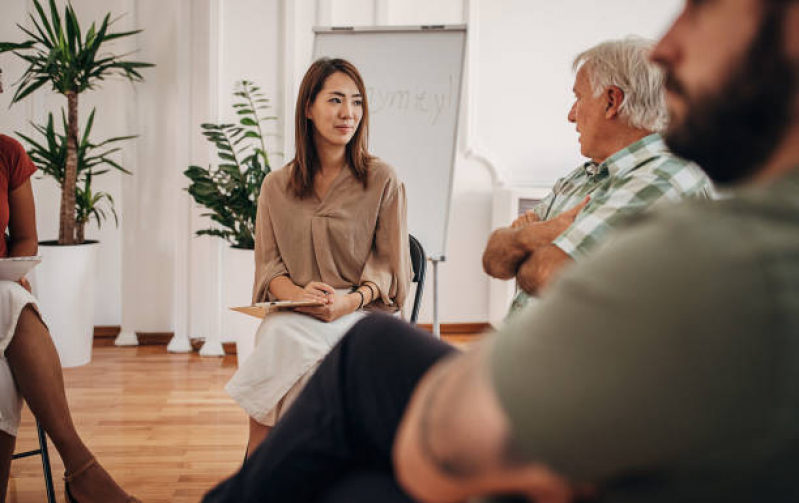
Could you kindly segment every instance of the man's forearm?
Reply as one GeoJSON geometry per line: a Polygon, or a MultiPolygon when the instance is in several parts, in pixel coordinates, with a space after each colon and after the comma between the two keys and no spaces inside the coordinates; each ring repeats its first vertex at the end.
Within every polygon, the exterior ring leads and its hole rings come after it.
{"type": "Polygon", "coordinates": [[[573,261],[573,259],[556,245],[551,244],[540,248],[525,261],[519,268],[516,277],[518,285],[526,292],[530,294],[537,294],[550,283],[559,269],[573,261]]]}
{"type": "Polygon", "coordinates": [[[518,229],[505,228],[501,228],[494,231],[491,235],[483,255],[483,263],[484,271],[490,276],[500,279],[510,279],[514,277],[518,268],[530,253],[522,247],[518,240],[518,229]]]}
{"type": "Polygon", "coordinates": [[[550,245],[554,239],[569,226],[559,219],[547,221],[530,223],[518,228],[500,228],[492,233],[483,255],[483,264],[484,270],[488,275],[500,279],[511,279],[516,276],[521,265],[540,249],[550,245]]]}
{"type": "Polygon", "coordinates": [[[511,455],[508,446],[510,442],[510,424],[494,390],[489,373],[488,350],[484,342],[483,347],[440,361],[427,372],[414,391],[394,441],[393,458],[396,477],[403,489],[417,501],[427,503],[459,503],[472,497],[498,494],[527,496],[531,501],[571,501],[573,495],[568,482],[542,464],[525,462],[511,455]]]}
{"type": "MultiPolygon", "coordinates": [[[[485,349],[455,355],[440,361],[430,369],[415,389],[395,438],[393,455],[397,477],[402,487],[422,503],[455,503],[477,494],[485,494],[487,486],[485,475],[494,472],[504,445],[500,440],[506,438],[508,425],[497,403],[491,402],[489,407],[475,406],[489,391],[477,392],[489,386],[486,374],[485,349]]],[[[513,489],[504,485],[503,489],[513,489]]]]}

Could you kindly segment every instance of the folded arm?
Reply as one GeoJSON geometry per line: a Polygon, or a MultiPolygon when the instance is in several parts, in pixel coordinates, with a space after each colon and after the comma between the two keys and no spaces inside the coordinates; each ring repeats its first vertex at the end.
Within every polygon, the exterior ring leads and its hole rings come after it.
{"type": "Polygon", "coordinates": [[[519,287],[529,294],[537,294],[548,285],[562,267],[570,263],[574,260],[560,248],[556,245],[550,244],[540,248],[526,259],[518,269],[516,277],[519,287]]]}
{"type": "Polygon", "coordinates": [[[482,347],[477,350],[451,357],[434,366],[417,386],[399,428],[393,451],[395,468],[398,480],[405,490],[419,501],[427,503],[456,503],[472,496],[495,494],[522,494],[540,501],[562,502],[571,499],[572,491],[567,482],[542,464],[521,462],[512,455],[510,444],[510,425],[493,390],[489,377],[488,348],[482,347]]]}
{"type": "MultiPolygon", "coordinates": [[[[498,229],[492,233],[483,255],[483,266],[486,273],[491,276],[500,279],[510,279],[518,275],[521,265],[528,261],[543,249],[551,248],[552,242],[571,226],[579,212],[588,204],[590,198],[586,197],[580,204],[552,219],[545,221],[533,221],[519,225],[519,220],[515,221],[511,227],[498,229]]],[[[539,259],[542,263],[550,261],[553,256],[550,249],[539,259]]],[[[530,277],[527,281],[536,285],[543,284],[547,281],[530,277]]],[[[547,270],[556,268],[547,266],[547,270]]]]}

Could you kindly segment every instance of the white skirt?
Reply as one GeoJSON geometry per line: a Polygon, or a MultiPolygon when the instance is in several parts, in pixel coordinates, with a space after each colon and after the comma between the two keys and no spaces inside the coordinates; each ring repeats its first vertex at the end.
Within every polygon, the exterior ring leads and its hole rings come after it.
{"type": "Polygon", "coordinates": [[[18,284],[10,281],[0,281],[0,430],[11,436],[16,436],[20,421],[22,402],[5,356],[5,351],[14,336],[19,317],[23,309],[28,305],[33,305],[37,309],[36,299],[26,290],[18,284]]]}
{"type": "Polygon", "coordinates": [[[356,311],[331,322],[324,322],[304,314],[289,312],[269,314],[263,320],[256,333],[254,350],[228,383],[225,389],[250,417],[262,424],[272,427],[284,413],[299,394],[322,360],[350,328],[366,314],[362,311],[356,311]]]}

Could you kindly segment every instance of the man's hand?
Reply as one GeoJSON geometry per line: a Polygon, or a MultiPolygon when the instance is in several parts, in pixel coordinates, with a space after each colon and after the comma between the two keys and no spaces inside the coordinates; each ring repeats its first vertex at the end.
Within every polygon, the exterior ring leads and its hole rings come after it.
{"type": "Polygon", "coordinates": [[[503,228],[499,228],[492,233],[487,244],[483,254],[482,261],[484,270],[489,276],[500,279],[506,280],[514,277],[520,264],[528,257],[529,253],[522,245],[519,240],[519,229],[503,228]]]}
{"type": "Polygon", "coordinates": [[[572,225],[578,215],[586,206],[590,201],[590,196],[586,196],[581,202],[572,208],[563,212],[551,220],[552,224],[561,230],[556,234],[558,235],[562,234],[568,227],[572,225]]]}
{"type": "Polygon", "coordinates": [[[536,249],[550,244],[573,224],[579,212],[583,210],[590,201],[590,196],[587,196],[584,200],[572,208],[559,214],[558,216],[534,226],[527,226],[519,228],[520,239],[524,246],[531,252],[535,253],[536,249]]]}
{"type": "Polygon", "coordinates": [[[360,296],[356,294],[338,294],[334,293],[327,296],[325,305],[317,307],[306,307],[296,308],[295,311],[306,314],[325,322],[330,322],[350,313],[354,312],[357,308],[360,296]]]}
{"type": "Polygon", "coordinates": [[[556,245],[550,245],[536,251],[526,260],[520,266],[516,276],[518,286],[530,295],[538,295],[552,280],[556,275],[555,273],[565,265],[570,263],[574,260],[556,245]]]}
{"type": "Polygon", "coordinates": [[[500,279],[510,279],[518,275],[520,267],[525,261],[529,261],[539,250],[548,246],[573,223],[579,213],[590,202],[590,197],[586,197],[581,203],[550,220],[539,222],[532,222],[532,216],[526,219],[527,223],[522,224],[515,228],[501,228],[494,231],[491,235],[483,255],[483,263],[484,271],[490,276],[500,279]]]}
{"type": "Polygon", "coordinates": [[[540,222],[540,219],[536,213],[532,210],[528,210],[511,223],[511,228],[516,229],[525,225],[532,223],[540,222]]]}

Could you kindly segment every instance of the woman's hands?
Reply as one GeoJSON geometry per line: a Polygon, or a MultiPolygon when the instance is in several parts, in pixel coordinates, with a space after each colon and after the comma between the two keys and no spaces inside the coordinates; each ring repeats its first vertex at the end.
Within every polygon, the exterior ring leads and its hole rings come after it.
{"type": "Polygon", "coordinates": [[[30,293],[32,293],[32,289],[30,284],[28,280],[24,277],[17,282],[30,293]]]}
{"type": "Polygon", "coordinates": [[[308,301],[321,302],[323,306],[295,308],[295,312],[302,313],[326,322],[330,322],[357,310],[361,304],[361,295],[365,295],[363,305],[368,304],[372,299],[372,289],[362,286],[361,294],[355,292],[344,294],[336,293],[335,289],[326,283],[313,281],[302,287],[295,284],[286,276],[281,276],[271,281],[269,290],[273,297],[281,300],[300,301],[308,301]]]}
{"type": "Polygon", "coordinates": [[[312,281],[300,290],[298,298],[291,299],[297,301],[317,301],[325,303],[328,303],[329,297],[330,296],[335,294],[335,290],[330,286],[322,282],[312,281]]]}
{"type": "Polygon", "coordinates": [[[303,290],[305,295],[309,297],[305,300],[318,300],[324,303],[324,306],[312,307],[304,307],[296,308],[295,311],[309,315],[322,321],[329,322],[333,321],[345,315],[353,312],[357,309],[360,302],[360,295],[355,293],[343,294],[336,293],[334,289],[328,285],[318,282],[310,282],[303,290]],[[318,296],[323,292],[321,298],[318,296]]]}

